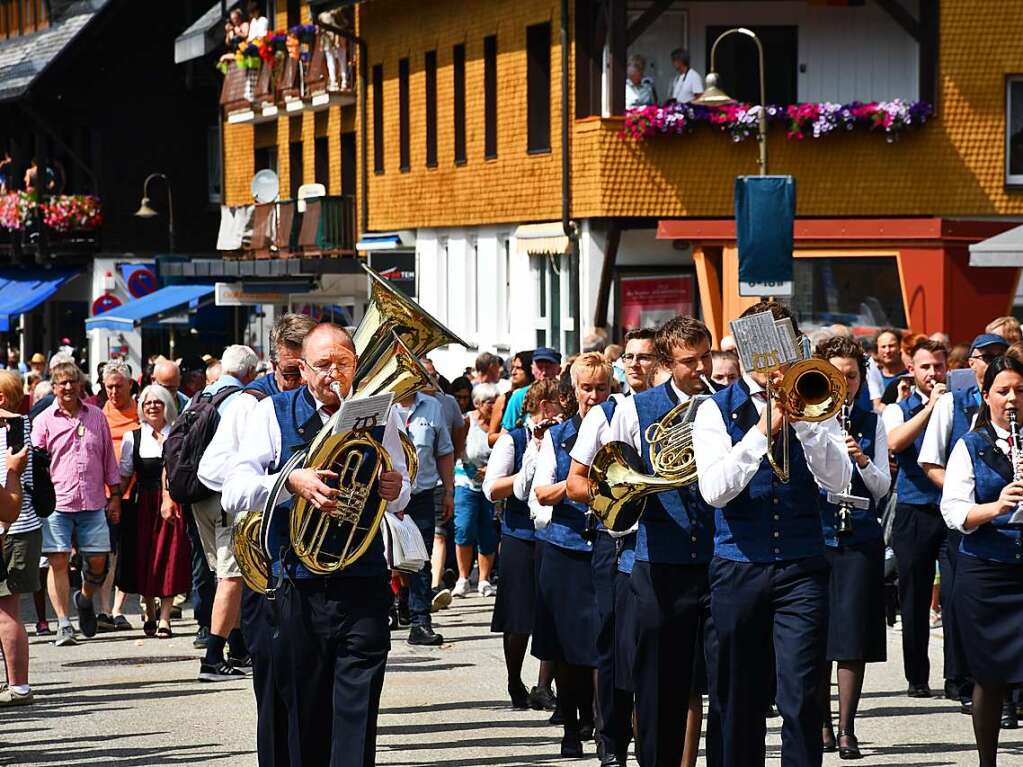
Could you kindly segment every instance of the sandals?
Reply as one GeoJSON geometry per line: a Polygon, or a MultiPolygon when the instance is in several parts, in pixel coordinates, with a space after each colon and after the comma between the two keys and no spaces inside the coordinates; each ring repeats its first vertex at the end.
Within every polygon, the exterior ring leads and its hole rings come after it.
{"type": "Polygon", "coordinates": [[[162,639],[168,639],[173,637],[173,632],[169,626],[161,626],[157,629],[156,634],[157,638],[162,639]]]}
{"type": "Polygon", "coordinates": [[[157,622],[154,620],[146,620],[143,625],[143,629],[145,636],[150,637],[156,636],[157,632],[157,622]]]}

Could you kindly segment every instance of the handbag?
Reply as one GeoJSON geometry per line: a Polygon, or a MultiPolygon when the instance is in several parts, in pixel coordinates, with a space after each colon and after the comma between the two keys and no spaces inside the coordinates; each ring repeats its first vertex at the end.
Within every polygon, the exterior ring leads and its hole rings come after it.
{"type": "Polygon", "coordinates": [[[381,523],[381,532],[384,542],[385,556],[389,569],[409,573],[419,573],[430,561],[430,556],[426,549],[423,537],[413,519],[406,515],[401,519],[388,511],[383,516],[381,523]]]}
{"type": "Polygon", "coordinates": [[[29,444],[31,467],[31,481],[27,481],[27,474],[23,477],[24,491],[31,499],[33,509],[37,517],[42,519],[50,516],[56,508],[55,492],[50,473],[51,457],[47,450],[30,445],[28,421],[23,417],[18,419],[22,428],[18,428],[11,419],[7,419],[7,446],[15,453],[20,451],[25,444],[29,444]]]}

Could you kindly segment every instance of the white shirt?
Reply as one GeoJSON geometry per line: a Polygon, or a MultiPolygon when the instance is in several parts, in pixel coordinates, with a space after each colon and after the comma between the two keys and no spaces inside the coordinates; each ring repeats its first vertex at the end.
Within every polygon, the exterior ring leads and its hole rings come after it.
{"type": "Polygon", "coordinates": [[[536,460],[536,466],[528,498],[531,516],[537,529],[544,529],[549,523],[553,514],[553,506],[545,506],[540,503],[535,492],[536,488],[556,484],[556,477],[557,465],[555,448],[548,429],[544,435],[536,460]]]}
{"type": "Polygon", "coordinates": [[[868,395],[871,401],[881,399],[884,393],[885,389],[884,381],[880,369],[872,356],[868,356],[867,363],[867,374],[866,379],[868,390],[868,395]]]}
{"type": "Polygon", "coordinates": [[[235,459],[244,440],[248,427],[248,422],[260,400],[250,394],[232,398],[221,418],[213,438],[207,447],[199,463],[197,474],[203,485],[216,492],[221,492],[228,471],[235,459]]]}
{"type": "MultiPolygon", "coordinates": [[[[571,459],[583,465],[588,466],[592,464],[594,457],[600,448],[612,441],[627,441],[631,443],[631,440],[619,440],[612,436],[611,427],[601,407],[597,406],[590,409],[580,425],[575,443],[571,452],[571,459]]],[[[636,413],[635,406],[630,397],[620,394],[615,394],[611,397],[617,400],[616,408],[612,418],[612,423],[626,402],[630,402],[632,413],[636,413]]],[[[638,436],[638,417],[636,423],[636,432],[638,436]]]]}
{"type": "MultiPolygon", "coordinates": [[[[695,418],[693,434],[700,492],[707,503],[716,508],[723,507],[740,494],[756,473],[767,451],[767,437],[754,425],[740,441],[733,445],[717,403],[709,400],[701,404],[695,418]]],[[[819,423],[792,422],[796,437],[801,442],[809,469],[819,484],[828,491],[844,492],[850,482],[852,467],[837,416],[819,423]]],[[[743,374],[758,414],[762,414],[766,403],[754,394],[764,389],[747,374],[743,374]]]]}
{"type": "MultiPolygon", "coordinates": [[[[876,502],[880,503],[887,495],[891,486],[891,479],[890,466],[888,458],[887,435],[885,425],[882,419],[878,416],[875,434],[874,450],[867,467],[861,467],[857,464],[856,469],[876,502]]],[[[854,434],[854,438],[858,436],[854,434]]]]}
{"type": "MultiPolygon", "coordinates": [[[[947,462],[940,509],[947,526],[965,534],[970,534],[979,528],[968,529],[964,527],[968,513],[977,503],[975,496],[975,477],[972,463],[966,443],[961,440],[954,446],[947,462]]],[[[996,437],[996,446],[1007,455],[1009,455],[1008,432],[993,424],[996,437]]]]}
{"type": "Polygon", "coordinates": [[[258,38],[262,38],[266,36],[269,30],[269,19],[265,16],[260,16],[255,19],[249,19],[249,28],[247,36],[247,41],[252,41],[258,38]]]}
{"type": "MultiPolygon", "coordinates": [[[[141,438],[139,450],[140,458],[158,458],[163,456],[163,443],[156,440],[154,428],[144,423],[141,427],[141,438]]],[[[124,434],[121,444],[121,453],[119,463],[119,474],[125,478],[131,477],[135,472],[134,461],[134,431],[129,431],[124,434]]],[[[165,425],[161,431],[165,439],[171,430],[170,425],[165,425]]]]}
{"type": "MultiPolygon", "coordinates": [[[[881,415],[887,431],[889,433],[905,423],[905,416],[898,403],[885,405],[882,411],[881,415]]],[[[916,393],[916,389],[912,388],[911,393],[916,393]]]]}
{"type": "MultiPolygon", "coordinates": [[[[277,420],[272,398],[267,398],[259,402],[249,418],[234,462],[229,466],[222,489],[221,503],[224,510],[233,514],[263,509],[277,479],[277,474],[268,474],[269,469],[279,463],[282,447],[280,426],[277,420]]],[[[382,444],[390,457],[393,469],[402,475],[402,486],[398,498],[388,504],[388,511],[395,513],[404,509],[408,502],[411,490],[403,450],[398,433],[402,428],[402,422],[393,406],[389,413],[382,444]]],[[[316,401],[317,413],[324,424],[330,418],[320,402],[316,401]]],[[[291,495],[285,486],[278,500],[282,502],[290,499],[291,495]]]]}
{"type": "MultiPolygon", "coordinates": [[[[494,484],[498,480],[512,475],[514,468],[514,441],[509,433],[502,433],[495,444],[488,462],[482,488],[485,497],[493,503],[492,494],[494,484]]],[[[529,439],[520,470],[515,476],[513,495],[520,501],[527,502],[536,466],[537,449],[535,440],[529,439]]]]}
{"type": "Polygon", "coordinates": [[[687,103],[692,101],[699,95],[703,93],[704,89],[703,81],[699,73],[689,67],[684,74],[676,74],[673,79],[671,89],[671,98],[680,103],[687,103]]]}
{"type": "MultiPolygon", "coordinates": [[[[926,463],[941,466],[945,465],[945,457],[948,451],[952,431],[954,416],[954,398],[952,392],[945,392],[939,399],[932,411],[931,416],[927,425],[918,459],[920,464],[926,463]]],[[[971,429],[976,419],[975,413],[970,423],[971,429]]]]}
{"type": "Polygon", "coordinates": [[[638,86],[630,80],[626,78],[626,107],[629,108],[655,105],[655,99],[652,86],[645,77],[638,86]]]}

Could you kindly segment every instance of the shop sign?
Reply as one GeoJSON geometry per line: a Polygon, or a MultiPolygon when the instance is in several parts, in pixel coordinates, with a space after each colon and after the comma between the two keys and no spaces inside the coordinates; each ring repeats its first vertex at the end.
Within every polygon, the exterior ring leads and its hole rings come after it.
{"type": "Polygon", "coordinates": [[[620,278],[620,323],[623,329],[627,330],[658,327],[668,320],[678,315],[693,316],[695,309],[695,289],[693,274],[655,275],[620,278]]]}

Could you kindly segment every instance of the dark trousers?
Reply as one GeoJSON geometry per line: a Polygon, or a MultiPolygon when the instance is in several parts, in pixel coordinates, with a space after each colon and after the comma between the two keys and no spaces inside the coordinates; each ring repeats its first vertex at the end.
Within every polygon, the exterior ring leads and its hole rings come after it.
{"type": "Polygon", "coordinates": [[[949,578],[948,587],[954,582],[953,568],[948,564],[947,547],[947,527],[937,507],[899,504],[896,509],[892,530],[892,545],[896,557],[901,615],[904,671],[907,682],[912,685],[928,685],[930,669],[928,649],[930,633],[930,607],[935,574],[935,563],[940,560],[942,573],[942,592],[946,589],[945,577],[949,578]]]}
{"type": "Polygon", "coordinates": [[[242,594],[241,613],[242,630],[252,659],[253,669],[252,677],[257,709],[257,750],[259,767],[285,767],[289,766],[287,712],[272,664],[271,644],[273,628],[271,608],[264,595],[245,587],[242,594]]]}
{"type": "MultiPolygon", "coordinates": [[[[432,627],[431,613],[432,601],[432,566],[429,556],[421,571],[409,577],[409,606],[412,626],[432,627]]],[[[444,488],[434,489],[412,494],[404,513],[411,516],[422,535],[428,554],[432,554],[435,528],[436,508],[444,488]]]]}
{"type": "Polygon", "coordinates": [[[716,558],[710,564],[711,611],[718,641],[715,679],[722,721],[723,763],[726,767],[761,767],[765,764],[766,710],[770,702],[770,676],[776,675],[776,703],[782,718],[782,764],[786,767],[820,767],[822,759],[822,712],[817,695],[826,651],[828,577],[827,560],[822,556],[793,561],[767,564],[744,563],[716,558]],[[774,644],[774,666],[767,648],[774,644]]]}
{"type": "Polygon", "coordinates": [[[272,638],[273,670],[279,673],[281,689],[288,712],[290,764],[294,767],[372,767],[375,763],[376,727],[387,656],[390,646],[387,616],[392,596],[387,578],[312,578],[286,582],[277,593],[277,629],[272,638]]]}
{"type": "Polygon", "coordinates": [[[963,535],[956,530],[948,529],[944,552],[945,556],[938,560],[941,574],[940,595],[942,622],[944,661],[944,677],[946,681],[946,694],[955,699],[964,700],[972,700],[973,684],[969,671],[965,648],[958,629],[958,618],[952,596],[960,556],[959,547],[963,535]]]}
{"type": "Polygon", "coordinates": [[[636,702],[637,728],[637,757],[642,767],[678,767],[682,759],[688,704],[693,684],[694,655],[701,647],[699,636],[705,623],[703,618],[709,586],[707,566],[667,565],[636,561],[630,579],[633,595],[636,601],[637,643],[633,674],[636,702]]]}
{"type": "Polygon", "coordinates": [[[216,576],[210,569],[195,520],[190,507],[186,506],[184,514],[188,537],[191,545],[192,587],[191,599],[195,619],[199,627],[210,628],[213,605],[217,584],[216,576]]]}
{"type": "Polygon", "coordinates": [[[598,736],[602,741],[605,754],[625,754],[631,737],[631,723],[633,707],[631,693],[617,688],[615,684],[615,584],[618,577],[628,577],[618,572],[617,542],[606,533],[599,533],[594,543],[592,558],[593,580],[599,625],[597,644],[598,661],[596,693],[598,721],[598,736]]]}

